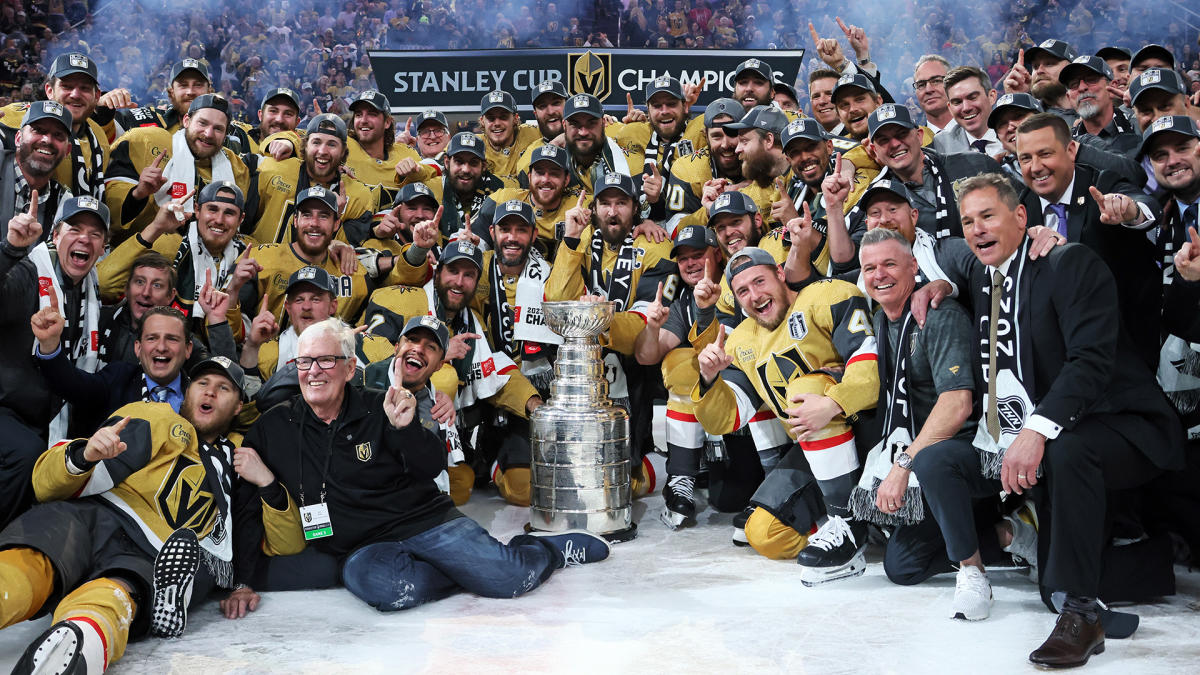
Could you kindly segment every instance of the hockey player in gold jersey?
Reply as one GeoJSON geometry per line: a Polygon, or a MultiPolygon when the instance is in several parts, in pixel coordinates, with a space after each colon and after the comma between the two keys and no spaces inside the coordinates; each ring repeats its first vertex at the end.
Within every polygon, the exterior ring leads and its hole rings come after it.
{"type": "Polygon", "coordinates": [[[692,393],[697,418],[709,433],[727,433],[748,421],[761,402],[766,402],[786,424],[802,455],[787,454],[754,496],[756,508],[745,527],[751,545],[768,557],[798,556],[807,586],[864,572],[865,525],[849,519],[849,499],[859,465],[851,421],[857,413],[874,406],[879,392],[875,342],[865,299],[854,285],[835,280],[814,282],[797,291],[790,289],[772,254],[751,246],[732,256],[724,274],[747,317],[724,341],[721,334],[698,355],[700,380],[692,393]],[[815,478],[829,517],[815,534],[804,541],[821,508],[803,467],[805,462],[815,478]]]}
{"type": "Polygon", "coordinates": [[[374,192],[379,204],[391,204],[400,186],[415,181],[428,181],[438,177],[438,172],[431,166],[423,163],[415,150],[395,140],[395,122],[390,113],[390,103],[380,91],[364,90],[349,104],[352,117],[348,133],[346,166],[353,172],[355,177],[374,192]]]}
{"type": "Polygon", "coordinates": [[[492,247],[494,242],[491,233],[494,216],[498,206],[512,200],[522,201],[531,205],[536,225],[536,241],[539,252],[551,262],[564,233],[566,212],[573,206],[580,192],[580,187],[570,187],[570,171],[567,151],[555,145],[542,145],[529,151],[528,183],[530,188],[505,188],[492,194],[483,202],[479,216],[472,222],[472,230],[486,246],[492,247]]]}
{"type": "Polygon", "coordinates": [[[302,157],[291,156],[281,161],[265,157],[260,164],[257,183],[260,212],[250,232],[258,243],[287,242],[293,241],[292,220],[296,206],[296,196],[311,186],[319,186],[339,195],[338,214],[342,224],[337,238],[358,247],[368,236],[371,220],[378,207],[377,196],[362,182],[343,174],[342,168],[348,156],[346,123],[334,114],[320,114],[309,121],[303,141],[302,157]]]}
{"type": "MultiPolygon", "coordinates": [[[[359,263],[351,274],[343,273],[331,252],[340,223],[337,216],[338,199],[331,191],[319,186],[313,186],[298,194],[295,223],[296,241],[258,245],[247,254],[255,271],[253,292],[244,292],[239,296],[245,305],[257,307],[266,297],[268,310],[276,316],[280,316],[289,279],[294,272],[309,265],[321,267],[332,275],[339,300],[337,315],[349,322],[356,321],[375,281],[384,285],[399,284],[422,284],[428,275],[427,251],[433,246],[433,234],[422,228],[415,242],[404,247],[401,255],[382,254],[376,257],[371,270],[359,263]]],[[[240,275],[236,275],[233,284],[244,283],[240,275]]]]}
{"type": "MultiPolygon", "coordinates": [[[[172,133],[156,126],[133,129],[118,139],[114,145],[105,179],[105,202],[113,215],[111,231],[115,244],[142,230],[153,220],[161,205],[172,199],[177,199],[194,190],[198,193],[207,184],[216,181],[234,182],[245,195],[249,190],[251,178],[248,168],[233,151],[222,146],[231,120],[228,100],[214,94],[204,94],[194,99],[180,129],[172,133]]],[[[184,212],[192,213],[195,207],[191,202],[184,202],[184,212]]]]}
{"type": "MultiPolygon", "coordinates": [[[[110,147],[109,138],[103,127],[91,118],[98,106],[112,103],[112,97],[100,95],[95,62],[82,53],[72,52],[59,56],[51,63],[44,88],[46,99],[60,104],[70,112],[73,119],[70,154],[55,166],[54,179],[76,196],[90,195],[99,199],[103,197],[104,175],[110,147]]],[[[20,128],[30,103],[12,103],[0,109],[0,123],[15,129],[20,128]]]]}
{"type": "Polygon", "coordinates": [[[705,216],[699,212],[706,208],[702,201],[705,185],[711,185],[714,180],[724,180],[723,185],[735,185],[743,182],[741,162],[736,153],[738,134],[732,131],[727,133],[723,125],[740,120],[743,114],[741,104],[732,98],[720,98],[707,105],[703,117],[706,146],[689,155],[677,158],[671,167],[665,198],[666,209],[664,227],[672,236],[686,218],[693,224],[705,223],[705,216]]]}
{"type": "Polygon", "coordinates": [[[521,153],[532,143],[540,139],[541,135],[537,128],[520,124],[521,120],[517,110],[515,100],[510,92],[497,90],[488,93],[481,99],[479,123],[483,130],[479,137],[485,144],[486,161],[490,172],[510,185],[515,185],[518,171],[518,163],[521,153]]]}
{"type": "MultiPolygon", "coordinates": [[[[175,414],[167,404],[138,402],[121,407],[92,438],[60,442],[44,453],[35,467],[33,482],[40,504],[0,532],[0,625],[8,626],[52,610],[55,623],[30,645],[15,672],[41,672],[51,659],[62,672],[100,673],[123,656],[128,639],[148,633],[180,635],[186,620],[186,606],[201,559],[230,562],[223,549],[230,544],[229,493],[234,445],[225,435],[244,398],[240,369],[227,359],[214,358],[195,366],[180,414],[175,414]]],[[[299,516],[290,499],[284,511],[265,513],[268,534],[262,546],[271,555],[296,553],[304,546],[298,532],[269,525],[299,516]]]]}

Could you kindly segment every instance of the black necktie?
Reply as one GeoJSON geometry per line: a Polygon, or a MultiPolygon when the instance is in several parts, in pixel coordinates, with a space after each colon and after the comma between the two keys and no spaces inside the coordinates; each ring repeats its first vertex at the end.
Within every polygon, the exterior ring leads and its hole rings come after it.
{"type": "Polygon", "coordinates": [[[989,142],[984,139],[980,139],[974,141],[970,143],[971,147],[976,151],[982,154],[986,154],[986,149],[989,142]]]}
{"type": "Polygon", "coordinates": [[[1200,228],[1200,222],[1198,222],[1198,213],[1200,213],[1200,205],[1193,203],[1184,210],[1183,219],[1183,224],[1186,233],[1186,228],[1195,227],[1200,228]]]}

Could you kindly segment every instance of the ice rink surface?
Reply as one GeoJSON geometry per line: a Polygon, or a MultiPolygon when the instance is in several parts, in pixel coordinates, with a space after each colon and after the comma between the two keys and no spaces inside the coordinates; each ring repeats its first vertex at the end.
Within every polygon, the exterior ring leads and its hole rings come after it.
{"type": "MultiPolygon", "coordinates": [[[[633,541],[615,546],[609,561],[556,572],[541,588],[516,600],[491,600],[465,594],[403,612],[380,614],[341,590],[266,594],[258,611],[241,621],[225,621],[212,601],[191,615],[186,635],[178,640],[146,639],[131,645],[112,673],[592,673],[1007,673],[1035,671],[1025,658],[1048,634],[1054,623],[1025,574],[1007,570],[990,574],[996,599],[990,619],[976,624],[948,619],[955,577],[946,574],[917,587],[898,587],[887,581],[874,548],[866,576],[813,588],[803,587],[795,562],[771,561],[730,543],[732,515],[703,511],[698,526],[671,533],[657,518],[663,500],[657,494],[634,504],[640,535],[633,541]]],[[[1087,673],[1200,673],[1200,573],[1177,567],[1178,594],[1157,604],[1137,606],[1143,625],[1130,640],[1108,640],[1106,653],[1092,658],[1087,673]]],[[[518,533],[527,519],[527,510],[505,505],[493,491],[482,490],[462,509],[503,541],[518,533]]],[[[48,626],[48,617],[0,631],[0,672],[7,672],[29,642],[48,626]]]]}

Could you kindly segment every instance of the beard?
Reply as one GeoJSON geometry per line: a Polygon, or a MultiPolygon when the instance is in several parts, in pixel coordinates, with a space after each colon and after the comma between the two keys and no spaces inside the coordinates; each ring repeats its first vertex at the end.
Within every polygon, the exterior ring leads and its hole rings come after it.
{"type": "Polygon", "coordinates": [[[775,169],[775,163],[770,156],[764,153],[761,157],[749,157],[743,158],[741,166],[742,170],[742,174],[744,178],[764,187],[770,184],[776,176],[775,169]]]}
{"type": "Polygon", "coordinates": [[[35,177],[44,178],[51,175],[62,157],[47,158],[35,152],[35,145],[27,143],[21,145],[17,150],[17,160],[19,165],[35,177]]]}
{"type": "Polygon", "coordinates": [[[1067,92],[1065,86],[1057,81],[1044,81],[1032,86],[1031,91],[1032,95],[1047,106],[1051,106],[1065,96],[1067,92]]]}
{"type": "Polygon", "coordinates": [[[1081,98],[1077,103],[1076,110],[1081,118],[1087,120],[1093,120],[1100,116],[1102,111],[1101,107],[1094,97],[1090,97],[1086,99],[1081,98]]]}
{"type": "Polygon", "coordinates": [[[502,265],[508,267],[521,267],[523,268],[528,259],[530,248],[529,246],[523,246],[519,254],[511,255],[503,248],[497,249],[498,262],[502,265]]]}
{"type": "MultiPolygon", "coordinates": [[[[194,407],[186,397],[180,409],[180,415],[191,422],[199,438],[224,435],[229,429],[233,417],[225,414],[209,420],[195,420],[194,407]]],[[[219,413],[224,411],[215,411],[219,413]]]]}

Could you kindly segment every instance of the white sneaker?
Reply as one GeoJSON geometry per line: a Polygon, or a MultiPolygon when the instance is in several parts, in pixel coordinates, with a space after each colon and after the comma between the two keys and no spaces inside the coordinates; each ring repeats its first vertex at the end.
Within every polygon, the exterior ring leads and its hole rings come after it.
{"type": "Polygon", "coordinates": [[[957,574],[953,605],[952,618],[973,621],[983,620],[988,618],[993,599],[990,583],[985,573],[977,567],[970,565],[963,565],[957,574]]]}

